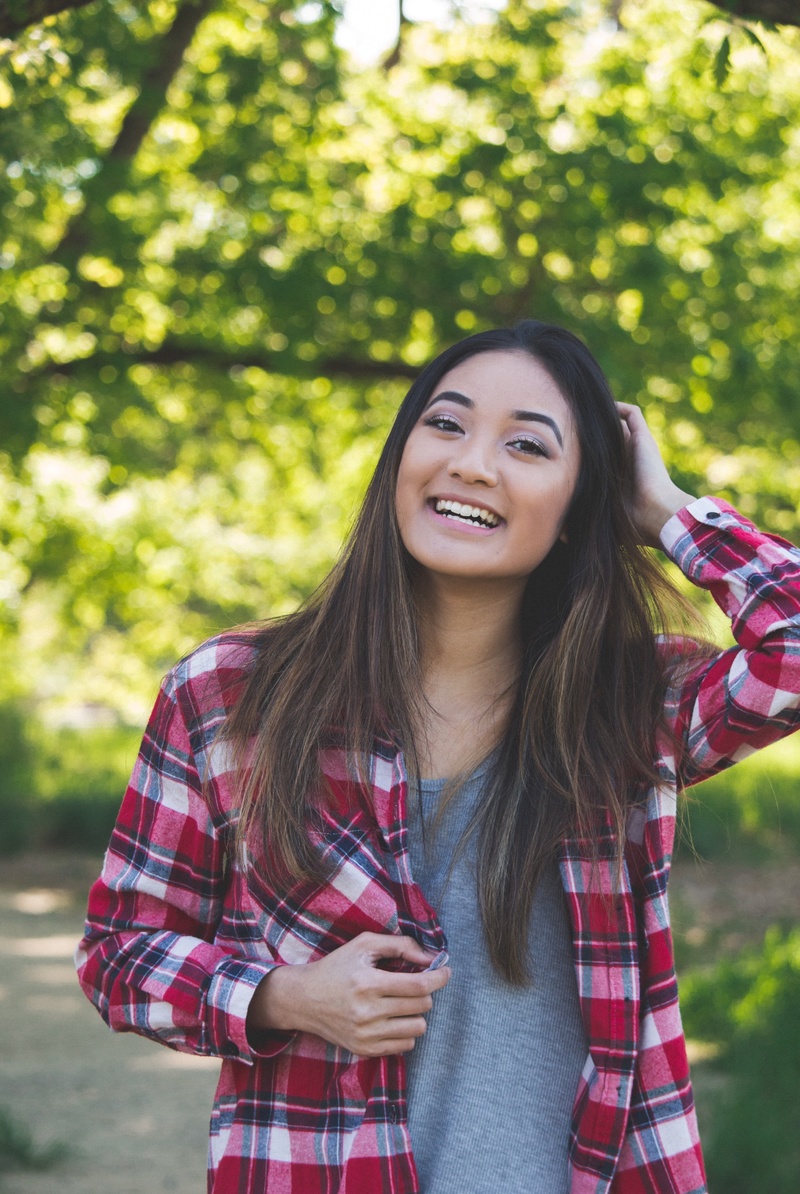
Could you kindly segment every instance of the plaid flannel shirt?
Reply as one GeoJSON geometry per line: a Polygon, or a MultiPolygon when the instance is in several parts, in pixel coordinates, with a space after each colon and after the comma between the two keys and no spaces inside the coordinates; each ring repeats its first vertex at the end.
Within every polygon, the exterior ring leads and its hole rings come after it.
{"type": "MultiPolygon", "coordinates": [[[[113,1030],[138,1032],[173,1048],[222,1058],[211,1123],[208,1190],[221,1194],[414,1194],[418,1184],[407,1127],[404,1056],[360,1058],[309,1033],[266,1033],[251,1043],[244,1030],[248,1003],[257,984],[276,966],[318,959],[363,931],[409,934],[444,961],[447,939],[409,870],[403,758],[389,743],[377,743],[371,761],[371,793],[350,783],[341,754],[326,751],[322,764],[335,792],[318,841],[334,868],[328,884],[275,890],[233,860],[229,847],[236,814],[236,779],[225,750],[214,741],[253,658],[252,635],[232,632],[207,642],[174,669],[161,689],[89,908],[86,933],[75,954],[82,986],[113,1030]]],[[[570,1194],[698,1194],[706,1189],[677,994],[666,890],[674,835],[677,788],[711,775],[800,725],[800,552],[782,540],[762,534],[724,503],[704,497],[679,512],[661,532],[665,549],[694,583],[709,590],[731,619],[738,646],[701,660],[681,640],[664,643],[682,661],[665,707],[670,734],[659,737],[657,765],[662,781],[631,814],[622,876],[614,865],[613,831],[601,832],[601,863],[592,871],[589,843],[572,838],[561,845],[560,869],[571,922],[579,995],[590,1051],[576,1097],[569,1153],[570,1194]]]]}

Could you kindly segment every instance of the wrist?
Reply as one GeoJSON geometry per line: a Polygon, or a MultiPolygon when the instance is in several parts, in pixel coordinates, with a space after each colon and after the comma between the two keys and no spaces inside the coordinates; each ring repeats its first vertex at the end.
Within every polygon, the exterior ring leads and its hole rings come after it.
{"type": "Polygon", "coordinates": [[[297,968],[287,965],[282,965],[277,967],[262,979],[253,995],[247,1014],[247,1031],[295,1031],[299,1026],[296,1022],[296,999],[293,995],[295,976],[293,972],[297,968]]]}
{"type": "Polygon", "coordinates": [[[662,496],[652,503],[648,512],[647,522],[643,527],[646,537],[652,546],[660,546],[660,535],[664,527],[671,518],[687,505],[696,500],[694,496],[687,493],[674,486],[669,493],[662,496]]]}

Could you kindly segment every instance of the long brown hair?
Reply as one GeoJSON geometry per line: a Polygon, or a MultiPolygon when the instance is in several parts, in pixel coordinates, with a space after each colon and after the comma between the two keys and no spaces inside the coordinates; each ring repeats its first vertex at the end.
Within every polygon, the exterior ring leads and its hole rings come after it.
{"type": "Polygon", "coordinates": [[[366,786],[363,764],[379,737],[402,745],[411,773],[417,768],[414,728],[420,721],[422,686],[418,630],[413,593],[413,564],[401,541],[395,513],[396,478],[405,443],[439,381],[455,364],[479,352],[506,351],[528,353],[547,369],[571,408],[580,444],[581,471],[566,519],[568,543],[558,542],[528,580],[522,611],[523,661],[512,705],[474,826],[479,842],[478,897],[492,964],[512,983],[527,979],[527,934],[534,889],[565,835],[578,833],[595,841],[594,849],[621,857],[628,808],[656,778],[652,761],[653,736],[661,714],[665,677],[654,639],[675,591],[649,552],[641,548],[624,503],[630,479],[621,426],[608,381],[584,343],[563,328],[528,320],[515,328],[478,333],[447,349],[422,371],[399,408],[352,532],[340,558],[318,591],[297,613],[265,624],[256,635],[253,668],[223,732],[234,749],[243,783],[238,843],[258,841],[272,881],[325,881],[325,869],[308,831],[324,792],[318,752],[334,740],[344,744],[353,777],[366,786]]]}

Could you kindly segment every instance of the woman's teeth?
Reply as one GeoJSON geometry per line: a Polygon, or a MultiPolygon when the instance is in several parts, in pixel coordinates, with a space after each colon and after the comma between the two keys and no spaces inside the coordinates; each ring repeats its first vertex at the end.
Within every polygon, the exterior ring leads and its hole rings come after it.
{"type": "Polygon", "coordinates": [[[501,520],[496,514],[485,509],[449,500],[437,499],[434,504],[436,512],[471,525],[483,525],[489,527],[497,526],[501,520]]]}

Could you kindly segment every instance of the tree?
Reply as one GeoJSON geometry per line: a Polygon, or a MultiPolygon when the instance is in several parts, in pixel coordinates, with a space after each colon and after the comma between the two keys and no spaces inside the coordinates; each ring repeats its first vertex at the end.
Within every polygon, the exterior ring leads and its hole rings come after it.
{"type": "Polygon", "coordinates": [[[800,195],[792,132],[798,98],[792,30],[773,40],[770,68],[744,48],[732,56],[736,85],[721,95],[707,84],[717,45],[694,4],[631,9],[630,28],[587,43],[588,21],[557,1],[535,8],[515,0],[488,29],[407,27],[397,65],[353,74],[333,47],[334,6],[223,0],[213,10],[112,0],[99,23],[92,7],[65,13],[45,29],[31,29],[6,58],[2,204],[10,230],[0,245],[0,339],[9,387],[0,418],[6,454],[0,469],[7,660],[53,708],[63,700],[106,703],[130,720],[140,720],[155,672],[214,628],[291,607],[313,588],[332,559],[384,430],[408,380],[439,347],[470,331],[533,314],[575,327],[597,348],[620,394],[643,403],[685,485],[720,489],[777,531],[796,532],[800,488],[794,384],[799,362],[794,244],[800,195]]]}

